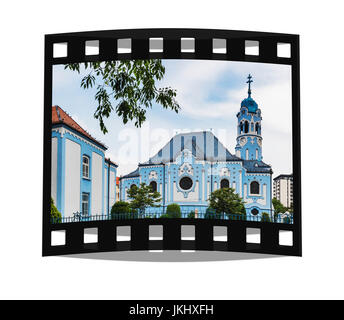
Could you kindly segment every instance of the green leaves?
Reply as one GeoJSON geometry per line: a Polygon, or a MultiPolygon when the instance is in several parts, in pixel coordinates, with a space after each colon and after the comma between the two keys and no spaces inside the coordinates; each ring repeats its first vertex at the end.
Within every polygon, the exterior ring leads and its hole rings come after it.
{"type": "Polygon", "coordinates": [[[139,213],[144,213],[145,209],[148,207],[157,207],[161,206],[157,203],[161,202],[161,196],[159,192],[155,191],[152,190],[152,188],[144,183],[141,183],[140,187],[131,187],[127,192],[128,197],[131,199],[130,205],[132,209],[137,209],[141,212],[139,213]]]}
{"type": "MultiPolygon", "coordinates": [[[[141,127],[142,123],[146,120],[146,109],[152,107],[153,103],[159,104],[165,109],[170,109],[178,113],[180,107],[176,99],[176,90],[170,87],[160,88],[156,88],[156,82],[163,79],[165,72],[165,68],[160,59],[153,60],[137,60],[117,61],[95,62],[88,62],[83,64],[85,69],[90,71],[81,81],[81,87],[86,90],[93,87],[97,88],[95,99],[98,105],[93,117],[99,120],[100,128],[104,134],[108,131],[103,120],[110,117],[112,111],[115,110],[116,114],[121,117],[124,124],[129,121],[134,121],[136,127],[141,127]]],[[[65,68],[80,73],[80,68],[81,64],[75,63],[65,65],[65,68]]]]}
{"type": "Polygon", "coordinates": [[[212,192],[209,199],[209,206],[217,212],[215,213],[238,214],[246,214],[244,203],[242,199],[238,194],[236,194],[234,189],[230,188],[223,188],[212,192]]]}

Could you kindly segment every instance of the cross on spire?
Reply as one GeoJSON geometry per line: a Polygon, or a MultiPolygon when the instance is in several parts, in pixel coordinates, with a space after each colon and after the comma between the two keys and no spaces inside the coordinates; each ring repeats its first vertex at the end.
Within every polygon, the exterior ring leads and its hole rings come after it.
{"type": "Polygon", "coordinates": [[[248,81],[245,83],[248,83],[248,96],[251,97],[251,83],[253,82],[252,78],[253,77],[249,74],[247,78],[248,78],[248,81]]]}

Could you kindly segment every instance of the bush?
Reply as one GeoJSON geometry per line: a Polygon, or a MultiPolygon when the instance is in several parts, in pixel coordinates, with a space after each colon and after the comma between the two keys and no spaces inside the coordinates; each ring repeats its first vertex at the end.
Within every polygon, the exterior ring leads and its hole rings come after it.
{"type": "Polygon", "coordinates": [[[114,219],[122,219],[120,218],[126,219],[133,218],[137,218],[137,212],[134,210],[132,210],[129,203],[124,201],[117,201],[119,202],[115,202],[111,209],[111,218],[114,219]]]}
{"type": "Polygon", "coordinates": [[[195,213],[196,212],[192,211],[188,214],[187,218],[189,218],[194,219],[195,217],[195,213]]]}
{"type": "Polygon", "coordinates": [[[291,222],[291,221],[290,217],[286,217],[283,219],[283,223],[290,224],[291,222]]]}
{"type": "Polygon", "coordinates": [[[174,203],[172,204],[170,204],[167,206],[166,213],[167,214],[169,218],[181,218],[181,210],[179,205],[174,203]]]}
{"type": "Polygon", "coordinates": [[[261,218],[261,222],[271,222],[271,220],[269,214],[265,212],[263,212],[261,218]]]}
{"type": "Polygon", "coordinates": [[[61,223],[62,219],[62,215],[61,214],[56,207],[54,203],[54,201],[52,197],[51,199],[51,211],[50,216],[53,223],[61,223]]]}
{"type": "Polygon", "coordinates": [[[206,219],[221,219],[223,216],[223,214],[219,213],[216,212],[216,210],[210,207],[209,206],[206,210],[204,217],[206,219]]]}
{"type": "Polygon", "coordinates": [[[164,214],[160,215],[159,219],[160,218],[169,218],[168,214],[164,214]]]}

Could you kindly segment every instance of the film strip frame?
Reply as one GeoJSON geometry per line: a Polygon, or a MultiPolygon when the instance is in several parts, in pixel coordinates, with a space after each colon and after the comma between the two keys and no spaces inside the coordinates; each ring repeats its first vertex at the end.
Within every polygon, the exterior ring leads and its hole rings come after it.
{"type": "Polygon", "coordinates": [[[301,157],[300,134],[300,92],[299,35],[260,32],[202,29],[128,29],[124,30],[98,31],[45,35],[44,114],[43,197],[43,256],[127,250],[210,250],[302,256],[301,236],[301,157]],[[51,166],[51,131],[52,79],[53,65],[77,62],[123,60],[128,59],[194,59],[240,61],[291,65],[292,76],[292,119],[294,214],[294,224],[266,223],[247,221],[192,219],[145,219],[97,221],[57,224],[50,224],[51,166]],[[163,226],[163,240],[149,240],[149,228],[152,224],[163,226]],[[181,240],[181,229],[183,225],[195,226],[195,240],[181,240]],[[116,241],[117,227],[130,226],[130,241],[116,241]],[[97,243],[84,243],[84,231],[90,228],[97,228],[98,238],[97,243]],[[52,232],[65,230],[65,244],[56,246],[51,245],[52,232]],[[259,243],[248,243],[246,235],[249,228],[259,229],[261,238],[259,243]],[[283,231],[292,231],[292,246],[287,246],[279,244],[279,234],[283,231]],[[227,241],[214,241],[214,227],[225,227],[227,231],[227,241]],[[87,42],[98,42],[99,52],[95,55],[86,55],[85,48],[87,42]],[[290,44],[290,57],[278,57],[278,44],[290,44]],[[246,54],[245,49],[248,43],[253,41],[259,45],[259,55],[246,54]],[[66,44],[66,53],[64,57],[54,57],[54,44],[66,44]],[[150,52],[150,39],[162,39],[162,51],[150,52]],[[214,39],[226,40],[224,53],[214,53],[214,39]],[[119,53],[119,39],[130,39],[130,52],[119,53]],[[192,52],[182,52],[182,39],[193,39],[194,46],[192,52]]]}

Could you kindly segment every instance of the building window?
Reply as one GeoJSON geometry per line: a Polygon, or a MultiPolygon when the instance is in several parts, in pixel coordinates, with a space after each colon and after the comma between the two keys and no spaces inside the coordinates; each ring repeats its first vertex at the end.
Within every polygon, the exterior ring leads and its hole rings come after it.
{"type": "Polygon", "coordinates": [[[83,157],[82,166],[83,178],[87,178],[88,180],[89,176],[89,157],[84,155],[83,157]]]}
{"type": "Polygon", "coordinates": [[[251,181],[250,188],[250,193],[253,194],[259,194],[259,183],[257,181],[253,181],[252,183],[251,181]]]}
{"type": "Polygon", "coordinates": [[[188,190],[192,188],[193,184],[193,182],[191,178],[189,177],[183,177],[182,179],[181,177],[179,184],[180,188],[184,190],[188,190]]]}
{"type": "Polygon", "coordinates": [[[229,188],[229,180],[227,179],[222,179],[220,183],[220,187],[221,189],[224,188],[229,188]]]}
{"type": "Polygon", "coordinates": [[[82,193],[82,215],[87,216],[89,215],[89,194],[87,193],[82,193]]]}
{"type": "Polygon", "coordinates": [[[137,188],[136,184],[132,184],[130,187],[131,191],[132,190],[135,188],[137,188]]]}
{"type": "Polygon", "coordinates": [[[248,133],[249,129],[249,125],[248,121],[245,121],[244,128],[244,132],[247,133],[248,133]]]}
{"type": "Polygon", "coordinates": [[[149,184],[153,192],[156,192],[157,190],[157,183],[155,181],[151,181],[150,184],[149,184]]]}
{"type": "Polygon", "coordinates": [[[255,208],[251,210],[251,214],[254,215],[256,215],[260,212],[255,208]]]}
{"type": "Polygon", "coordinates": [[[258,121],[255,126],[256,135],[257,134],[259,134],[259,126],[258,121]]]}

